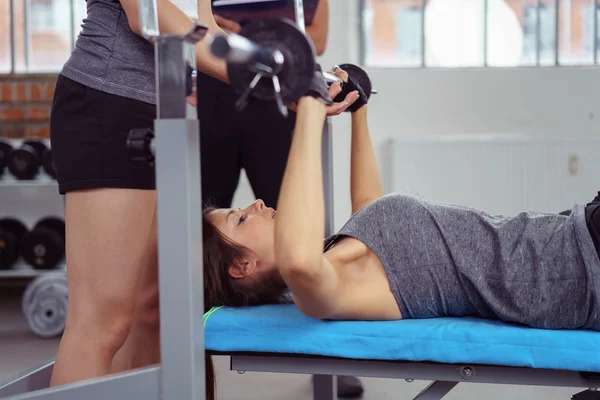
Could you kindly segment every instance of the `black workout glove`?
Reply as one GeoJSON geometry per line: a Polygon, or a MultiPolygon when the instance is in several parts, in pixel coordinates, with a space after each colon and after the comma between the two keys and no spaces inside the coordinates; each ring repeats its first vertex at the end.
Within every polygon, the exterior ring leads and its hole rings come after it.
{"type": "Polygon", "coordinates": [[[352,79],[352,76],[348,75],[348,81],[342,83],[342,91],[335,97],[334,102],[343,102],[348,94],[354,91],[358,91],[359,96],[357,100],[350,106],[345,111],[353,112],[359,110],[362,106],[367,105],[368,99],[364,91],[360,85],[356,81],[352,79]]]}
{"type": "Polygon", "coordinates": [[[322,72],[321,66],[317,63],[315,65],[315,71],[313,75],[313,78],[305,95],[310,96],[317,98],[321,100],[327,105],[332,105],[333,102],[329,95],[327,82],[322,72]]]}

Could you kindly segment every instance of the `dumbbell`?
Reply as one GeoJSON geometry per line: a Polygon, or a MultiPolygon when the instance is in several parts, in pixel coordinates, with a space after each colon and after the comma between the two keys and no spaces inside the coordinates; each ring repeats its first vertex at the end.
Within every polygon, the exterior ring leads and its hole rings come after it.
{"type": "Polygon", "coordinates": [[[20,253],[24,260],[30,265],[37,269],[51,269],[56,267],[63,258],[65,251],[65,225],[62,219],[53,217],[49,217],[41,220],[35,225],[33,229],[24,236],[21,242],[20,253]]]}
{"type": "Polygon", "coordinates": [[[42,159],[42,166],[45,172],[50,176],[55,179],[56,179],[56,173],[53,162],[51,149],[47,148],[44,152],[42,159]]]}
{"type": "Polygon", "coordinates": [[[30,180],[35,178],[39,171],[39,167],[42,165],[44,153],[48,148],[42,140],[25,140],[21,146],[15,149],[9,154],[7,164],[9,170],[13,176],[20,180],[30,180]]]}
{"type": "Polygon", "coordinates": [[[6,167],[8,159],[8,155],[12,152],[13,148],[9,140],[0,137],[0,176],[2,176],[6,167]]]}
{"type": "Polygon", "coordinates": [[[19,256],[19,248],[23,238],[27,232],[27,228],[19,221],[13,218],[4,218],[0,220],[0,270],[5,270],[11,268],[19,256]]]}
{"type": "Polygon", "coordinates": [[[316,63],[314,47],[312,43],[304,33],[298,29],[293,22],[283,19],[265,19],[251,22],[245,25],[239,34],[233,34],[216,36],[211,44],[211,50],[214,55],[227,61],[228,76],[231,84],[241,95],[236,104],[236,108],[241,109],[250,95],[261,100],[275,100],[282,114],[287,114],[287,109],[285,105],[294,103],[307,91],[316,71],[316,63]]]}
{"type": "MultiPolygon", "coordinates": [[[[287,115],[286,105],[296,102],[307,91],[316,71],[316,63],[314,47],[310,39],[291,22],[284,19],[265,19],[254,21],[245,25],[239,34],[222,35],[215,37],[211,45],[211,51],[215,56],[227,60],[228,74],[231,84],[241,95],[236,104],[237,110],[242,109],[250,95],[262,100],[275,100],[282,114],[287,115]]],[[[354,78],[369,98],[374,91],[367,73],[359,67],[351,64],[343,64],[339,66],[354,78]]],[[[325,80],[330,84],[340,79],[335,76],[324,72],[325,80]]]]}

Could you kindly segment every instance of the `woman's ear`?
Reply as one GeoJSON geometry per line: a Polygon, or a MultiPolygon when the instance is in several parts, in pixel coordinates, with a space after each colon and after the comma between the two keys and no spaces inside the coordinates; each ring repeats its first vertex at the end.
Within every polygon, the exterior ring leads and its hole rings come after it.
{"type": "Polygon", "coordinates": [[[238,279],[245,278],[251,275],[255,271],[257,266],[258,260],[254,258],[246,258],[236,263],[228,268],[228,274],[233,278],[238,279]]]}

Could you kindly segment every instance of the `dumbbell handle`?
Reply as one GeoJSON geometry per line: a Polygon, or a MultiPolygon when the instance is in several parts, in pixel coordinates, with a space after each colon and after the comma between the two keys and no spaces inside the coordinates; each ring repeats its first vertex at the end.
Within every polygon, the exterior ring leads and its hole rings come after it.
{"type": "Polygon", "coordinates": [[[283,54],[277,50],[274,51],[266,49],[240,35],[233,34],[227,35],[219,35],[215,37],[211,44],[211,52],[217,57],[224,59],[228,62],[235,63],[261,64],[271,69],[271,73],[276,73],[284,61],[283,54]]]}

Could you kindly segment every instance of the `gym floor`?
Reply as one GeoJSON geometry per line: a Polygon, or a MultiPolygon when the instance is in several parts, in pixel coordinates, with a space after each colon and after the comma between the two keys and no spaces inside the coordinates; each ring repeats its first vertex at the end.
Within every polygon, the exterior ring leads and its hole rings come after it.
{"type": "MultiPolygon", "coordinates": [[[[59,339],[42,339],[35,336],[29,331],[20,309],[21,293],[17,290],[0,288],[0,383],[21,372],[54,357],[59,343],[59,339]]],[[[247,372],[241,375],[229,370],[229,358],[218,356],[215,360],[218,384],[218,400],[311,400],[311,378],[306,375],[257,373],[247,372]]],[[[477,399],[496,400],[506,399],[517,400],[521,399],[534,400],[568,400],[579,389],[477,384],[460,384],[443,400],[473,400],[477,399]]],[[[364,400],[394,400],[414,398],[429,382],[417,381],[409,384],[402,380],[363,378],[365,389],[364,400]]]]}

